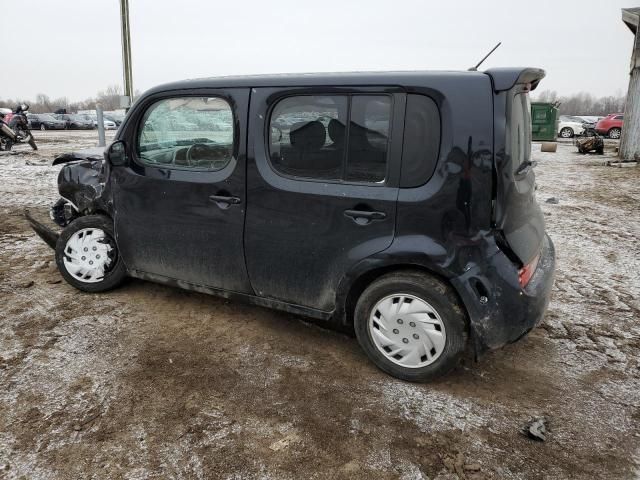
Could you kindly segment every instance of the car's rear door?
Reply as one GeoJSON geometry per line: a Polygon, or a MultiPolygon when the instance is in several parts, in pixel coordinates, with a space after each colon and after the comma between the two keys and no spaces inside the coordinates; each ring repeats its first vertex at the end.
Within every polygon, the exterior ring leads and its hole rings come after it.
{"type": "Polygon", "coordinates": [[[506,111],[496,108],[496,114],[505,128],[500,133],[504,132],[504,150],[496,156],[497,186],[495,212],[495,223],[498,230],[502,232],[508,247],[523,265],[532,261],[540,252],[545,233],[543,214],[535,198],[535,183],[534,162],[531,156],[531,123],[529,93],[529,84],[517,83],[512,89],[502,93],[504,102],[500,102],[500,107],[504,107],[506,111]]]}
{"type": "Polygon", "coordinates": [[[245,235],[245,248],[248,270],[252,286],[259,295],[325,312],[334,310],[337,285],[351,267],[366,258],[389,247],[394,237],[405,96],[398,88],[312,88],[252,88],[250,115],[250,138],[247,175],[248,199],[245,235]]]}
{"type": "Polygon", "coordinates": [[[246,127],[249,91],[245,88],[233,89],[211,89],[164,92],[144,99],[131,114],[120,137],[126,139],[129,161],[127,167],[114,167],[111,177],[115,207],[115,228],[119,249],[129,270],[141,277],[181,281],[191,284],[244,293],[251,293],[244,260],[243,237],[245,210],[246,127]]]}

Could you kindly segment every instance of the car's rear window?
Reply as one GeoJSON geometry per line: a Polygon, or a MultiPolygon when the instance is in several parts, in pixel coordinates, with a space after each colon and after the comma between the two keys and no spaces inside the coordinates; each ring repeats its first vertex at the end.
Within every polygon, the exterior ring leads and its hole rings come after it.
{"type": "Polygon", "coordinates": [[[531,132],[530,101],[528,93],[520,93],[515,95],[511,105],[511,110],[509,118],[510,128],[511,155],[513,156],[511,164],[514,173],[519,169],[522,164],[530,159],[531,155],[531,132]]]}

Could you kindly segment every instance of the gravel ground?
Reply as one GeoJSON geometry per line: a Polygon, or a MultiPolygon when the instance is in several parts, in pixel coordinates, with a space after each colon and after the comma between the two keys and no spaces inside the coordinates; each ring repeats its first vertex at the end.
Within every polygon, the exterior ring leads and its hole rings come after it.
{"type": "Polygon", "coordinates": [[[602,167],[602,156],[579,156],[568,142],[560,145],[557,153],[543,153],[534,145],[539,187],[537,194],[558,252],[557,281],[545,323],[519,342],[487,355],[481,361],[432,384],[408,384],[375,370],[353,338],[312,325],[295,316],[134,280],[110,294],[81,294],[64,283],[54,267],[51,250],[30,231],[20,214],[27,207],[42,217],[56,196],[57,167],[49,167],[54,154],[95,144],[95,132],[37,132],[38,153],[19,145],[16,154],[0,153],[0,479],[173,478],[284,479],[292,478],[507,479],[640,479],[640,261],[639,168],[602,167]],[[538,443],[520,434],[521,427],[537,416],[548,419],[547,441],[538,443]]]}

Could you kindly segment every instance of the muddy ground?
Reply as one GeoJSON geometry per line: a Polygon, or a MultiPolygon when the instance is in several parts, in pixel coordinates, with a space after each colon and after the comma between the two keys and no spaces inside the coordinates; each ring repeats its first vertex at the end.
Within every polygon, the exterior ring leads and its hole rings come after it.
{"type": "Polygon", "coordinates": [[[487,355],[481,362],[431,384],[409,384],[380,373],[366,358],[353,338],[312,325],[295,316],[134,280],[110,294],[81,294],[62,281],[53,264],[52,251],[31,232],[20,215],[26,207],[43,216],[56,195],[57,167],[48,166],[55,153],[95,144],[95,132],[67,133],[35,133],[41,148],[36,154],[20,146],[16,155],[0,154],[0,477],[16,479],[197,478],[259,479],[317,478],[482,479],[631,479],[640,477],[640,213],[640,168],[616,168],[599,165],[603,157],[577,155],[570,144],[561,144],[558,153],[541,153],[535,144],[540,201],[558,253],[557,279],[551,304],[543,324],[522,341],[487,355]],[[548,418],[547,442],[532,441],[519,431],[533,417],[548,418]]]}

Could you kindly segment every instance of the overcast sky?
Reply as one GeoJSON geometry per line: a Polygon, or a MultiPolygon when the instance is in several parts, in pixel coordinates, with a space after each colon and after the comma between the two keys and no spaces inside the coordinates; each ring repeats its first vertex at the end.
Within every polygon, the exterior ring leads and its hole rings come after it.
{"type": "MultiPolygon", "coordinates": [[[[586,91],[598,96],[626,93],[633,36],[621,20],[620,8],[634,6],[631,0],[578,0],[560,1],[467,0],[463,1],[347,0],[304,1],[300,0],[223,1],[203,0],[130,0],[134,89],[144,90],[161,83],[188,78],[239,74],[336,71],[450,69],[465,69],[478,61],[498,40],[504,43],[481,68],[500,66],[532,66],[545,68],[547,75],[539,90],[552,89],[564,94],[586,91]]],[[[112,84],[122,84],[119,0],[2,0],[0,38],[5,49],[0,66],[0,98],[31,98],[41,92],[53,97],[67,96],[71,100],[81,100],[112,84]]]]}

